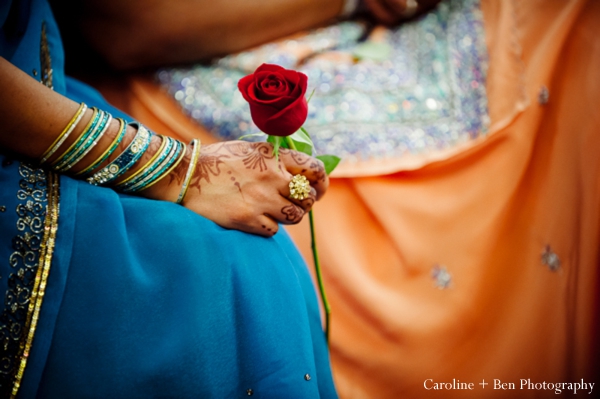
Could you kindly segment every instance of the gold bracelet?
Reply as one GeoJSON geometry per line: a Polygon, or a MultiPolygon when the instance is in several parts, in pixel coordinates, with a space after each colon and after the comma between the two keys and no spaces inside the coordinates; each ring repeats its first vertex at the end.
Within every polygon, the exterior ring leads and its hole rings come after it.
{"type": "Polygon", "coordinates": [[[104,113],[95,107],[92,107],[93,113],[91,118],[83,130],[78,139],[74,142],[56,159],[49,166],[53,167],[64,161],[64,157],[71,153],[73,149],[77,146],[80,139],[87,133],[91,126],[97,123],[101,118],[104,113]]]}
{"type": "Polygon", "coordinates": [[[185,156],[186,150],[187,150],[187,146],[185,144],[181,143],[183,147],[181,155],[177,161],[160,175],[158,178],[142,188],[146,189],[152,186],[165,177],[174,169],[178,166],[185,156]]]}
{"type": "Polygon", "coordinates": [[[108,147],[100,156],[87,167],[80,171],[74,174],[75,176],[80,175],[84,175],[90,172],[96,168],[104,161],[108,158],[111,153],[115,151],[117,147],[124,137],[125,135],[127,126],[125,120],[121,118],[116,118],[119,122],[119,131],[112,143],[108,147]]]}
{"type": "Polygon", "coordinates": [[[64,142],[72,132],[81,119],[85,113],[87,109],[87,105],[82,102],[79,107],[76,113],[65,127],[61,133],[43,154],[40,160],[40,164],[42,164],[48,160],[64,142]]]}
{"type": "Polygon", "coordinates": [[[193,146],[193,150],[191,158],[181,190],[177,199],[175,202],[177,204],[181,204],[188,190],[189,184],[190,183],[196,168],[197,163],[200,156],[201,143],[199,139],[193,139],[189,146],[193,146]]]}

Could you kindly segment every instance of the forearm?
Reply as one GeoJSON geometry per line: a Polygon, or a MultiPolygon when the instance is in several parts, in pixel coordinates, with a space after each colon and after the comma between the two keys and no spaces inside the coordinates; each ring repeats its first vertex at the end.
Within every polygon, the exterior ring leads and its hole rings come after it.
{"type": "MultiPolygon", "coordinates": [[[[79,105],[66,97],[49,89],[30,77],[0,56],[0,118],[2,125],[0,132],[0,151],[39,162],[43,155],[53,144],[77,112],[79,105]]],[[[121,129],[120,123],[113,118],[107,124],[106,131],[86,155],[67,172],[78,177],[77,173],[95,161],[111,146],[121,129]]],[[[52,166],[57,158],[77,140],[93,118],[94,112],[88,108],[82,115],[75,127],[55,153],[49,156],[45,164],[52,166]]],[[[175,200],[180,182],[167,179],[159,183],[151,190],[140,191],[140,195],[156,199],[175,200]]],[[[136,136],[137,130],[131,126],[127,126],[122,139],[112,153],[95,169],[97,170],[113,161],[126,149],[136,136]]],[[[153,136],[150,145],[136,164],[118,180],[126,179],[148,161],[156,152],[161,142],[157,136],[153,136]]],[[[179,176],[187,163],[185,158],[177,170],[179,176]]]]}
{"type": "Polygon", "coordinates": [[[49,89],[14,66],[4,58],[0,57],[0,107],[0,118],[2,125],[0,132],[0,147],[7,151],[13,152],[28,158],[38,158],[61,131],[78,109],[78,104],[67,98],[49,89]]]}
{"type": "Polygon", "coordinates": [[[114,68],[123,69],[189,62],[235,52],[321,24],[335,17],[342,7],[342,0],[262,0],[258,1],[238,0],[188,0],[172,1],[158,0],[152,1],[132,0],[124,2],[115,0],[87,0],[84,5],[79,24],[83,33],[93,48],[105,57],[114,68]]]}

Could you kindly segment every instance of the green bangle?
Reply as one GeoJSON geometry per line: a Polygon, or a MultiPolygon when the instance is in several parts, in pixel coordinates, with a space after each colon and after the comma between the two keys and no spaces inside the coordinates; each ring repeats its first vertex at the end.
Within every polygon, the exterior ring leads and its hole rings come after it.
{"type": "Polygon", "coordinates": [[[135,137],[126,149],[114,160],[106,166],[86,180],[89,183],[95,185],[103,185],[113,181],[128,171],[141,157],[145,152],[150,144],[153,133],[148,130],[142,125],[137,122],[133,122],[128,125],[137,125],[138,129],[135,137]]]}
{"type": "Polygon", "coordinates": [[[108,129],[112,120],[112,115],[106,112],[104,112],[103,118],[99,124],[93,129],[89,136],[81,145],[70,159],[66,161],[66,164],[58,169],[59,172],[66,172],[78,163],[96,146],[98,142],[108,129]]]}
{"type": "Polygon", "coordinates": [[[125,121],[121,118],[117,118],[120,124],[119,132],[113,141],[101,156],[86,168],[75,174],[76,175],[85,175],[94,170],[112,154],[125,136],[127,125],[125,121]]]}
{"type": "Polygon", "coordinates": [[[161,135],[162,142],[159,148],[152,158],[135,173],[124,180],[115,185],[115,188],[125,191],[134,186],[135,186],[145,179],[145,178],[156,170],[170,153],[174,145],[174,140],[170,138],[161,135]]]}
{"type": "Polygon", "coordinates": [[[40,160],[40,164],[44,164],[58,149],[64,142],[72,132],[80,121],[87,110],[87,105],[82,102],[79,107],[76,113],[53,143],[52,143],[50,147],[45,151],[40,160]]]}
{"type": "Polygon", "coordinates": [[[167,175],[179,162],[181,158],[180,154],[185,151],[185,145],[177,140],[171,138],[167,138],[174,143],[172,149],[165,158],[164,157],[161,163],[157,162],[153,170],[146,174],[144,178],[139,180],[135,185],[132,185],[122,191],[127,193],[140,191],[148,188],[157,182],[163,177],[167,175]]]}
{"type": "Polygon", "coordinates": [[[50,164],[50,167],[56,170],[57,169],[66,162],[66,160],[70,159],[81,144],[88,136],[90,132],[94,129],[97,124],[101,119],[103,115],[103,111],[96,109],[98,108],[93,107],[93,113],[92,117],[88,123],[85,127],[80,135],[75,142],[70,145],[61,155],[50,164]]]}

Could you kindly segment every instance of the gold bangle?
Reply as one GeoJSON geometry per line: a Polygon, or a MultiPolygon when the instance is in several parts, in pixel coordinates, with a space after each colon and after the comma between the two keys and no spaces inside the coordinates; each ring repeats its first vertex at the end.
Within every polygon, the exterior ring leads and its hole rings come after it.
{"type": "Polygon", "coordinates": [[[193,146],[193,150],[191,158],[181,190],[177,199],[175,202],[177,204],[181,204],[188,190],[189,184],[192,178],[200,155],[201,143],[199,139],[193,139],[189,146],[193,146]]]}
{"type": "Polygon", "coordinates": [[[60,134],[44,153],[42,155],[40,160],[40,164],[42,164],[48,160],[64,142],[68,137],[74,129],[81,119],[85,113],[87,109],[87,105],[82,102],[79,107],[75,114],[60,134]]]}
{"type": "Polygon", "coordinates": [[[118,133],[113,141],[103,153],[87,167],[80,171],[74,174],[75,176],[79,175],[83,175],[90,172],[101,164],[116,148],[125,136],[126,128],[126,122],[121,118],[116,118],[119,122],[119,129],[118,133]]]}
{"type": "Polygon", "coordinates": [[[187,146],[185,144],[181,143],[183,146],[182,154],[181,155],[177,161],[165,171],[163,173],[161,176],[157,178],[149,184],[143,187],[145,188],[142,189],[146,189],[152,186],[165,177],[174,169],[178,166],[185,156],[187,150],[187,146]]]}
{"type": "Polygon", "coordinates": [[[148,166],[153,164],[155,160],[156,160],[163,150],[167,143],[166,138],[161,135],[158,135],[162,141],[160,146],[151,159],[142,166],[134,173],[122,181],[115,184],[115,187],[120,187],[124,185],[128,182],[135,178],[143,172],[148,166]]]}
{"type": "MultiPolygon", "coordinates": [[[[77,146],[79,139],[77,139],[56,159],[49,166],[53,167],[63,161],[63,158],[77,146]]],[[[96,119],[96,117],[100,111],[97,107],[92,107],[93,113],[91,118],[85,127],[82,131],[79,138],[81,138],[90,128],[96,119]]],[[[99,115],[100,117],[103,115],[99,115]]]]}
{"type": "Polygon", "coordinates": [[[90,135],[77,150],[75,155],[74,155],[67,160],[65,165],[55,168],[56,171],[61,172],[65,172],[70,169],[82,160],[97,144],[110,127],[113,118],[109,113],[105,113],[104,118],[99,125],[94,127],[90,133],[90,135]]]}

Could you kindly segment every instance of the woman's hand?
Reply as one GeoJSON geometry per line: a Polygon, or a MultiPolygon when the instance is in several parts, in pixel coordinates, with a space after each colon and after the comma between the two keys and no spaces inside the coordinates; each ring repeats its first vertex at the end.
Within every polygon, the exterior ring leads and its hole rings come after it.
{"type": "Polygon", "coordinates": [[[364,0],[364,5],[372,16],[379,22],[386,25],[393,25],[409,19],[426,11],[434,7],[441,0],[364,0]]]}
{"type": "MultiPolygon", "coordinates": [[[[279,161],[273,154],[272,144],[240,141],[230,141],[203,146],[183,204],[184,206],[226,228],[235,229],[264,236],[273,236],[278,230],[278,223],[296,225],[325,192],[329,183],[323,164],[317,159],[296,151],[279,149],[279,161]],[[311,191],[307,199],[301,200],[290,200],[289,184],[294,174],[303,174],[311,183],[311,191]]],[[[183,176],[177,176],[175,180],[182,181],[183,176]]]]}

